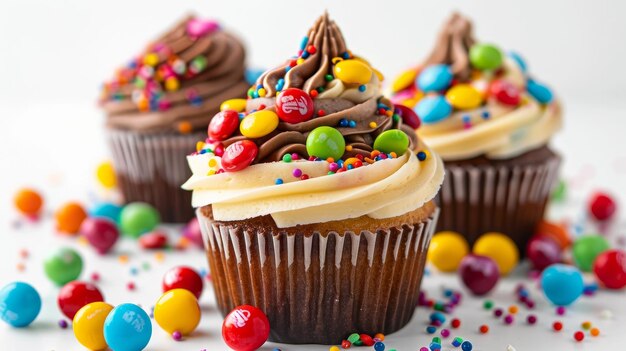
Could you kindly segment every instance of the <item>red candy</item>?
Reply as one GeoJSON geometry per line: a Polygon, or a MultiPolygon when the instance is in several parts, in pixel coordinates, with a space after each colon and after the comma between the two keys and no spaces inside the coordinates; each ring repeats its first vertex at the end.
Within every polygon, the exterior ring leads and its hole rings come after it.
{"type": "Polygon", "coordinates": [[[259,309],[253,306],[247,305],[243,305],[237,307],[225,317],[222,327],[222,335],[225,342],[228,346],[236,351],[254,351],[261,347],[267,340],[269,336],[270,328],[269,322],[267,316],[259,309]]]}
{"type": "Polygon", "coordinates": [[[554,322],[552,328],[556,331],[561,331],[563,327],[562,323],[557,321],[558,322],[554,322]]]}
{"type": "Polygon", "coordinates": [[[375,343],[373,339],[373,338],[366,334],[360,334],[360,339],[364,346],[373,346],[375,343]]]}
{"type": "Polygon", "coordinates": [[[209,124],[208,129],[208,135],[210,139],[215,140],[222,140],[226,139],[233,134],[234,131],[238,128],[239,124],[239,115],[236,111],[232,110],[226,110],[217,113],[212,119],[209,124]]]}
{"type": "Polygon", "coordinates": [[[589,209],[594,218],[600,221],[604,221],[610,219],[614,214],[617,208],[615,201],[607,194],[603,193],[596,193],[592,198],[590,202],[590,207],[589,209]]]}
{"type": "Polygon", "coordinates": [[[455,318],[451,320],[451,327],[455,329],[460,327],[461,323],[461,321],[459,319],[455,318]]]}
{"type": "Polygon", "coordinates": [[[604,284],[604,286],[610,289],[621,289],[626,287],[626,252],[619,250],[607,250],[599,255],[594,261],[593,270],[598,280],[604,284]]]}
{"type": "Polygon", "coordinates": [[[242,170],[248,167],[254,160],[258,152],[258,148],[256,144],[249,140],[241,140],[230,145],[226,148],[222,157],[222,166],[225,171],[234,172],[242,170]]]}
{"type": "Polygon", "coordinates": [[[461,262],[458,271],[462,281],[469,290],[474,294],[478,296],[486,294],[494,288],[498,281],[500,276],[497,264],[490,258],[485,256],[470,254],[465,256],[461,262]]]}
{"type": "Polygon", "coordinates": [[[165,247],[168,241],[168,237],[164,233],[157,231],[144,234],[139,238],[139,242],[140,246],[144,249],[160,249],[165,247]]]}
{"type": "Polygon", "coordinates": [[[574,333],[574,339],[578,342],[580,342],[584,340],[584,333],[582,331],[578,331],[574,333]]]}
{"type": "Polygon", "coordinates": [[[119,238],[119,232],[115,223],[108,219],[94,217],[96,218],[87,218],[81,223],[80,232],[97,251],[98,253],[103,254],[107,253],[113,246],[119,238]]]}
{"type": "Polygon", "coordinates": [[[545,236],[539,236],[535,235],[529,241],[526,248],[526,255],[531,262],[534,269],[541,271],[550,265],[556,263],[560,263],[562,260],[562,252],[560,246],[552,238],[545,236]]]}
{"type": "Polygon", "coordinates": [[[394,104],[394,113],[398,114],[402,118],[403,122],[414,129],[418,129],[421,125],[421,121],[417,114],[411,109],[403,105],[394,104]]]}
{"type": "Polygon", "coordinates": [[[203,290],[203,280],[197,272],[191,268],[183,266],[179,266],[171,269],[164,275],[162,285],[163,292],[166,292],[170,290],[180,288],[188,290],[196,296],[196,298],[200,298],[203,290]]]}
{"type": "Polygon", "coordinates": [[[498,101],[503,104],[513,106],[517,106],[520,102],[520,93],[518,88],[512,84],[506,81],[502,80],[495,80],[490,86],[489,90],[489,94],[494,97],[498,101]]]}
{"type": "Polygon", "coordinates": [[[347,349],[351,347],[352,344],[347,340],[343,340],[341,344],[341,346],[343,349],[347,349]]]}
{"type": "Polygon", "coordinates": [[[312,98],[307,93],[300,89],[294,88],[289,88],[279,94],[276,99],[276,112],[281,120],[290,123],[300,123],[308,120],[313,116],[314,110],[314,104],[312,98]]]}
{"type": "Polygon", "coordinates": [[[104,301],[104,299],[101,293],[96,286],[90,283],[78,281],[74,281],[67,284],[60,290],[57,301],[62,313],[71,320],[73,319],[75,315],[81,308],[90,303],[104,301]]]}

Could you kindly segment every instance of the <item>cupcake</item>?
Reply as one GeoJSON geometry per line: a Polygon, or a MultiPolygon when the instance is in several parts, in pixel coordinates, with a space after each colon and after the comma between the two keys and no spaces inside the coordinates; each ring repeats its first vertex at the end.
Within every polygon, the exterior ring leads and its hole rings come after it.
{"type": "Polygon", "coordinates": [[[257,306],[267,314],[271,325],[270,339],[277,342],[335,344],[354,332],[373,334],[395,332],[409,321],[417,304],[427,248],[436,225],[438,210],[433,201],[443,180],[443,162],[419,140],[414,130],[417,118],[409,109],[397,110],[381,92],[382,76],[368,62],[349,51],[337,25],[325,14],[318,19],[302,41],[297,55],[261,75],[249,92],[248,104],[242,109],[225,109],[215,116],[209,125],[207,142],[187,158],[193,175],[182,187],[193,191],[193,201],[202,231],[219,309],[225,315],[238,305],[247,304],[257,306]]]}
{"type": "Polygon", "coordinates": [[[191,175],[186,166],[186,157],[190,149],[194,148],[196,141],[206,135],[206,126],[224,100],[245,98],[248,85],[244,78],[245,51],[243,45],[236,37],[221,29],[218,23],[189,16],[183,19],[170,30],[152,43],[126,66],[119,69],[112,80],[104,84],[100,103],[106,114],[107,133],[119,184],[126,201],[140,201],[152,204],[159,210],[162,219],[167,222],[185,222],[194,217],[193,210],[189,205],[190,194],[180,189],[180,185],[191,175]]]}
{"type": "Polygon", "coordinates": [[[558,177],[560,158],[548,145],[552,135],[560,129],[562,110],[549,88],[531,76],[523,59],[515,53],[505,55],[496,46],[477,42],[473,37],[471,21],[458,14],[453,14],[445,24],[438,37],[434,49],[422,64],[401,74],[393,84],[393,101],[414,109],[423,123],[418,133],[444,160],[447,175],[437,200],[441,210],[438,230],[451,230],[461,233],[472,243],[485,232],[498,231],[510,236],[522,252],[535,227],[543,217],[546,204],[558,177]]]}

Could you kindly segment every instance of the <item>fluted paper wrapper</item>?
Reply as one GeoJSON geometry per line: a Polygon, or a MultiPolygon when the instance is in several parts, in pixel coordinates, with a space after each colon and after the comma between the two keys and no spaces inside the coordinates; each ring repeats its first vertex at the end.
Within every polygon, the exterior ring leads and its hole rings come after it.
{"type": "Polygon", "coordinates": [[[120,188],[127,202],[141,201],[151,204],[159,211],[162,221],[176,223],[186,222],[193,218],[194,212],[191,206],[191,192],[183,190],[179,187],[192,175],[185,157],[195,149],[198,140],[202,140],[206,137],[206,133],[178,134],[171,133],[151,134],[145,134],[129,131],[108,129],[108,137],[113,156],[113,161],[120,188]]]}
{"type": "Polygon", "coordinates": [[[428,246],[436,225],[438,208],[426,221],[379,229],[375,232],[330,232],[324,235],[317,233],[290,235],[261,227],[255,231],[212,221],[197,210],[205,243],[218,306],[224,316],[238,305],[247,304],[257,306],[267,314],[271,327],[270,341],[297,344],[307,343],[338,344],[350,334],[356,332],[369,334],[394,332],[406,325],[412,317],[418,301],[420,285],[425,263],[428,246]]]}
{"type": "Polygon", "coordinates": [[[458,232],[465,236],[471,245],[485,232],[500,232],[510,237],[518,246],[520,253],[524,253],[527,242],[533,234],[536,226],[543,218],[546,206],[558,179],[560,156],[554,155],[537,163],[520,166],[510,165],[491,166],[487,165],[475,166],[454,166],[446,165],[446,176],[437,200],[442,210],[437,230],[450,230],[458,232]]]}

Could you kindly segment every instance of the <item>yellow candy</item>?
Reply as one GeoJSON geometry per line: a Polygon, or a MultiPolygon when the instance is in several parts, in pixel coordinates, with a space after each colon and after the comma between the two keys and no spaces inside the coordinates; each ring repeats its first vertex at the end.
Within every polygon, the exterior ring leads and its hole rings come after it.
{"type": "Polygon", "coordinates": [[[246,104],[247,100],[245,99],[231,99],[224,101],[220,106],[220,111],[231,110],[233,110],[237,112],[241,112],[245,111],[246,107],[246,104]]]}
{"type": "Polygon", "coordinates": [[[106,350],[108,346],[105,340],[103,332],[104,323],[106,318],[113,308],[113,306],[103,302],[93,302],[82,307],[75,315],[72,322],[74,334],[78,342],[88,349],[91,350],[106,350]]]}
{"type": "Polygon", "coordinates": [[[166,90],[171,91],[175,91],[179,89],[180,85],[178,79],[174,77],[168,77],[165,82],[165,86],[166,90]]]}
{"type": "Polygon", "coordinates": [[[159,57],[158,55],[154,53],[151,53],[144,56],[143,61],[144,65],[145,64],[153,67],[157,65],[159,61],[159,57]]]}
{"type": "Polygon", "coordinates": [[[410,86],[415,81],[417,74],[416,70],[411,69],[406,71],[405,71],[395,78],[392,84],[392,90],[394,93],[402,90],[410,86]]]}
{"type": "Polygon", "coordinates": [[[259,110],[248,115],[240,122],[240,130],[243,135],[249,138],[260,138],[272,132],[277,128],[279,121],[277,114],[275,112],[267,110],[259,110]]]}
{"type": "Polygon", "coordinates": [[[111,162],[107,161],[102,163],[98,165],[96,172],[97,179],[102,186],[109,189],[116,187],[117,183],[116,177],[113,166],[111,162]]]}
{"type": "Polygon", "coordinates": [[[472,86],[468,84],[458,84],[451,88],[446,94],[446,98],[450,104],[454,107],[458,109],[464,110],[476,108],[480,106],[483,100],[482,95],[477,89],[472,86]]]}
{"type": "Polygon", "coordinates": [[[344,165],[351,165],[355,163],[360,160],[357,158],[351,157],[353,158],[348,158],[344,163],[344,165]]]}
{"type": "Polygon", "coordinates": [[[205,144],[206,143],[202,141],[198,141],[196,144],[196,151],[199,152],[204,148],[205,144]]]}
{"type": "Polygon", "coordinates": [[[465,238],[458,233],[450,231],[443,231],[435,234],[432,239],[430,245],[427,255],[427,261],[433,265],[439,270],[443,272],[452,272],[456,271],[461,261],[469,252],[469,246],[465,238]]]}
{"type": "Polygon", "coordinates": [[[193,332],[200,322],[201,312],[196,298],[190,291],[183,289],[173,289],[163,294],[156,303],[154,310],[154,318],[158,325],[169,334],[179,331],[182,335],[187,335],[193,332]]]}
{"type": "Polygon", "coordinates": [[[371,79],[372,73],[372,69],[365,63],[359,60],[351,59],[338,62],[334,67],[334,73],[335,77],[341,80],[342,82],[350,84],[364,84],[368,83],[371,79]]]}
{"type": "Polygon", "coordinates": [[[473,253],[480,255],[489,257],[495,261],[500,271],[501,275],[506,275],[515,268],[519,260],[519,252],[514,242],[504,234],[495,232],[490,232],[482,235],[475,243],[473,249],[473,253]]]}

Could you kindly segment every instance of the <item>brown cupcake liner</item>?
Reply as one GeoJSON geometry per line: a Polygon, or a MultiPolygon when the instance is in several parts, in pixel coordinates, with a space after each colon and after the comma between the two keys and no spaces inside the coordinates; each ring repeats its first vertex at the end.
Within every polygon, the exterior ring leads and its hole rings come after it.
{"type": "Polygon", "coordinates": [[[284,231],[275,232],[270,228],[259,227],[256,231],[214,221],[197,211],[206,247],[218,307],[224,316],[241,304],[250,304],[262,309],[267,315],[271,326],[270,341],[295,344],[311,343],[320,344],[338,344],[350,334],[355,332],[371,334],[395,332],[407,324],[411,318],[418,302],[420,285],[429,244],[436,225],[439,210],[435,209],[432,215],[422,222],[380,229],[376,231],[342,232],[288,234],[284,231]]]}
{"type": "Polygon", "coordinates": [[[186,222],[193,218],[194,213],[191,204],[191,192],[182,190],[180,186],[192,175],[187,164],[186,156],[195,149],[197,141],[205,138],[205,133],[179,134],[170,133],[150,134],[144,134],[131,131],[108,129],[108,137],[113,156],[113,161],[120,188],[127,202],[141,201],[151,204],[160,212],[162,221],[174,223],[181,223],[186,222]]]}
{"type": "Polygon", "coordinates": [[[471,245],[484,233],[493,231],[502,233],[510,237],[516,244],[522,256],[528,241],[533,234],[537,223],[543,219],[545,209],[553,188],[558,180],[559,168],[561,161],[558,155],[552,153],[548,158],[516,166],[514,161],[496,165],[445,165],[446,176],[437,200],[441,210],[437,231],[448,230],[456,231],[465,236],[471,245]]]}

